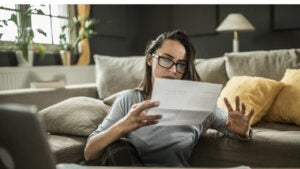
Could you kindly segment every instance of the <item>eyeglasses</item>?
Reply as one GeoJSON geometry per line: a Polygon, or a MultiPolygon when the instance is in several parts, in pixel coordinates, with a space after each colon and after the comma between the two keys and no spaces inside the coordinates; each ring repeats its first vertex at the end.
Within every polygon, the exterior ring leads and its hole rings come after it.
{"type": "Polygon", "coordinates": [[[158,59],[158,64],[163,67],[168,69],[172,67],[174,64],[176,67],[176,72],[183,74],[184,74],[185,70],[186,70],[187,66],[186,62],[177,62],[177,63],[170,59],[166,57],[160,56],[154,53],[153,52],[152,56],[158,59]]]}

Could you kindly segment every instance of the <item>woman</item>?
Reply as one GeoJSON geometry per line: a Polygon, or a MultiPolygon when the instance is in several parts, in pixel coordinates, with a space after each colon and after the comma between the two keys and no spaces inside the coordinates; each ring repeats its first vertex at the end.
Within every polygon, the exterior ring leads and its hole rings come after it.
{"type": "Polygon", "coordinates": [[[154,126],[162,117],[162,115],[148,115],[144,110],[158,106],[160,102],[151,101],[151,94],[154,81],[155,78],[183,79],[195,81],[200,80],[195,68],[194,62],[195,58],[195,49],[189,37],[183,31],[175,30],[175,31],[163,33],[155,40],[148,45],[145,52],[146,58],[146,66],[144,78],[140,85],[140,89],[131,90],[116,99],[111,109],[109,114],[93,133],[89,137],[85,150],[85,159],[88,161],[101,158],[102,165],[135,165],[158,166],[189,166],[188,161],[194,146],[198,141],[202,133],[208,128],[214,128],[230,137],[247,140],[251,135],[250,120],[254,112],[253,108],[248,115],[245,115],[245,104],[240,104],[239,96],[236,98],[235,111],[226,98],[224,100],[228,109],[228,113],[217,108],[215,112],[207,118],[203,124],[187,126],[154,126]],[[125,141],[119,138],[126,138],[125,141]]]}

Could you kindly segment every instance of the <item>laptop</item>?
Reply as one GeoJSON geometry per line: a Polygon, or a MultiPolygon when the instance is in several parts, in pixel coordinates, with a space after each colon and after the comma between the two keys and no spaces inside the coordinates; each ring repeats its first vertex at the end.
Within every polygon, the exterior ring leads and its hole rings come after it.
{"type": "Polygon", "coordinates": [[[35,114],[37,110],[35,106],[12,104],[0,104],[0,168],[9,169],[55,169],[55,161],[53,156],[50,150],[46,137],[46,133],[42,126],[40,122],[37,118],[35,114]]]}
{"type": "Polygon", "coordinates": [[[82,166],[77,164],[65,163],[60,164],[56,165],[55,159],[50,149],[47,139],[47,134],[42,122],[37,118],[36,114],[37,110],[35,106],[30,105],[12,104],[0,104],[0,169],[98,169],[102,167],[90,166],[82,166]]]}

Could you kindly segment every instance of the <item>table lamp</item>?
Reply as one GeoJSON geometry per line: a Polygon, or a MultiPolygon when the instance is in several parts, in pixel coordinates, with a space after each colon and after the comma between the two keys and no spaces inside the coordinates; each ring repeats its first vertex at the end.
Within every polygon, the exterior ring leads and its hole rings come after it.
{"type": "Polygon", "coordinates": [[[238,31],[252,31],[256,29],[254,27],[242,14],[238,13],[231,13],[226,17],[216,30],[219,32],[228,31],[232,31],[234,32],[233,47],[233,52],[238,52],[239,50],[238,31]]]}

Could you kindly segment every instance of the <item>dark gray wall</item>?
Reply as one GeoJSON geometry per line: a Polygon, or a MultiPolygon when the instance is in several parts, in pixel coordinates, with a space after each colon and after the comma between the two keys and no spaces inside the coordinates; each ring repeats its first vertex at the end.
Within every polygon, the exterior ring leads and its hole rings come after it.
{"type": "MultiPolygon", "coordinates": [[[[187,33],[191,36],[197,50],[197,57],[202,58],[210,58],[222,56],[226,52],[232,52],[232,43],[233,33],[219,33],[215,31],[216,27],[220,24],[229,13],[239,12],[246,16],[251,23],[255,26],[256,30],[252,32],[243,32],[239,33],[240,51],[267,50],[274,49],[295,48],[299,48],[300,36],[300,5],[92,5],[91,12],[91,17],[99,19],[107,19],[113,22],[103,25],[97,25],[96,30],[99,34],[90,39],[91,50],[91,54],[101,54],[115,56],[143,55],[146,45],[148,41],[156,38],[160,33],[179,28],[185,29],[187,33]]],[[[52,54],[43,59],[35,60],[34,65],[46,65],[61,64],[58,54],[52,54]]],[[[4,66],[17,65],[15,57],[11,58],[12,53],[5,53],[0,53],[0,66],[4,66]]],[[[72,62],[75,63],[77,59],[75,57],[72,62]]],[[[94,64],[93,58],[90,64],[94,64]]]]}
{"type": "Polygon", "coordinates": [[[91,39],[91,46],[92,54],[102,54],[118,56],[137,55],[143,55],[145,47],[148,41],[155,38],[162,32],[180,28],[185,29],[190,36],[191,36],[197,50],[197,57],[205,58],[209,58],[222,56],[226,52],[232,52],[232,43],[233,33],[219,33],[214,30],[228,14],[236,12],[241,13],[255,26],[256,30],[252,32],[239,32],[240,51],[264,50],[288,48],[299,48],[300,34],[300,21],[299,17],[300,5],[291,5],[287,6],[269,5],[93,5],[91,15],[96,18],[102,18],[111,19],[113,23],[100,26],[96,30],[101,34],[91,39]]]}

